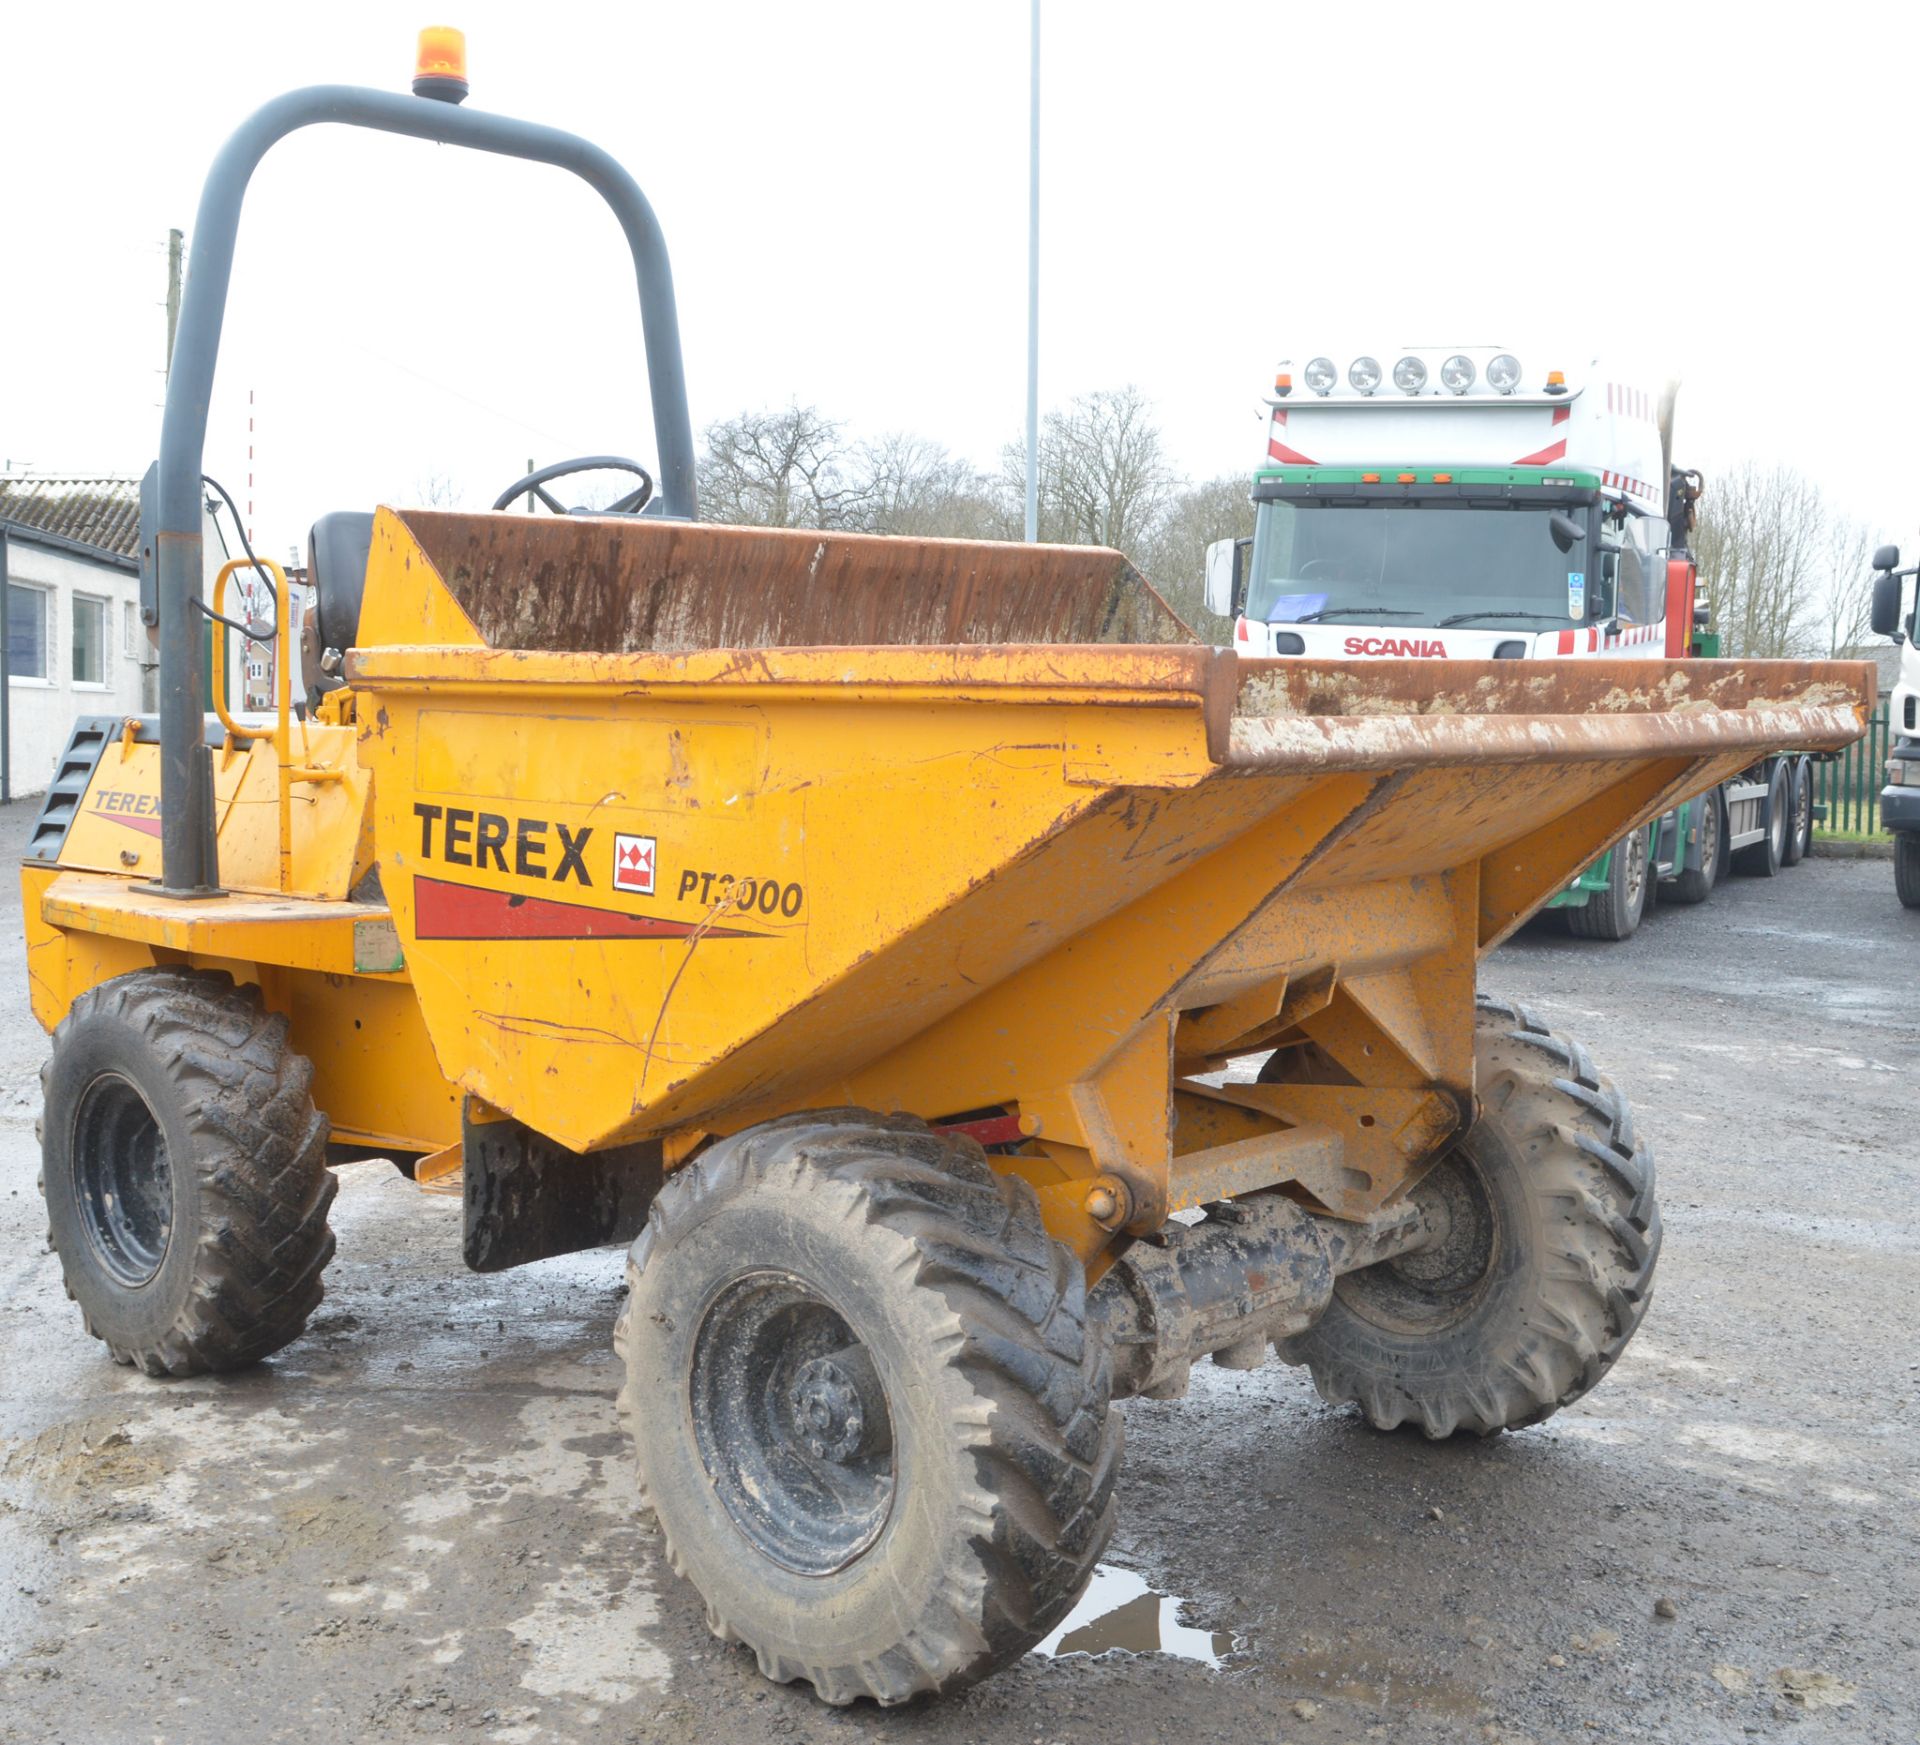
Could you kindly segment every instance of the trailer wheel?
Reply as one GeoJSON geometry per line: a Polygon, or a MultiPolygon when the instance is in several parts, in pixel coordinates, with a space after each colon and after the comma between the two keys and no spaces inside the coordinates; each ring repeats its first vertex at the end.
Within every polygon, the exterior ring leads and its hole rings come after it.
{"type": "Polygon", "coordinates": [[[1901,832],[1894,835],[1894,866],[1896,893],[1902,905],[1911,909],[1920,909],[1920,834],[1901,832]]]}
{"type": "Polygon", "coordinates": [[[1109,1415],[1110,1367],[1103,1337],[1088,1325],[1083,1265],[1046,1234],[1031,1187],[991,1170],[977,1144],[937,1134],[915,1119],[839,1109],[790,1115],[724,1140],[668,1179],[629,1258],[630,1298],[614,1337],[627,1371],[620,1403],[636,1448],[643,1500],[659,1520],[673,1568],[701,1592],[714,1635],[749,1646],[772,1681],[807,1680],[829,1704],[870,1697],[886,1705],[970,1683],[1022,1654],[1055,1627],[1082,1590],[1111,1531],[1121,1421],[1109,1415]]]}
{"type": "Polygon", "coordinates": [[[1689,808],[1694,828],[1698,836],[1700,866],[1695,868],[1685,866],[1665,887],[1664,895],[1670,900],[1682,904],[1697,904],[1707,900],[1718,881],[1724,830],[1724,803],[1717,789],[1694,799],[1689,808]]]}
{"type": "Polygon", "coordinates": [[[1639,829],[1629,833],[1611,851],[1607,889],[1592,894],[1585,905],[1565,910],[1570,931],[1577,937],[1615,941],[1627,940],[1637,930],[1648,904],[1650,888],[1647,831],[1639,829]]]}
{"type": "Polygon", "coordinates": [[[1766,801],[1766,828],[1761,840],[1734,852],[1734,869],[1747,876],[1770,878],[1776,876],[1783,866],[1791,822],[1791,803],[1786,764],[1777,763],[1770,779],[1766,801]]]}
{"type": "Polygon", "coordinates": [[[1782,853],[1782,864],[1788,866],[1797,865],[1810,850],[1813,819],[1812,814],[1813,802],[1811,764],[1806,758],[1794,759],[1789,767],[1792,773],[1788,786],[1790,797],[1790,826],[1782,853]]]}
{"type": "Polygon", "coordinates": [[[1354,1404],[1378,1430],[1417,1423],[1431,1439],[1466,1431],[1482,1435],[1537,1423],[1592,1389],[1617,1359],[1645,1315],[1661,1240],[1651,1149],[1636,1136],[1628,1104],[1577,1043],[1554,1034],[1521,1007],[1481,996],[1477,1010],[1478,1119],[1413,1192],[1441,1233],[1429,1247],[1340,1278],[1322,1319],[1280,1347],[1286,1360],[1307,1365],[1324,1400],[1354,1404]]]}
{"type": "Polygon", "coordinates": [[[42,1179],[52,1242],[88,1329],[116,1358],[157,1377],[236,1369],[268,1356],[296,1338],[322,1297],[321,1275],[335,1248],[326,1216],[338,1184],[324,1163],[328,1126],[310,1101],[311,1064],[288,1048],[288,1021],[223,975],[154,968],[117,978],[80,995],[55,1031],[43,1074],[42,1179]]]}

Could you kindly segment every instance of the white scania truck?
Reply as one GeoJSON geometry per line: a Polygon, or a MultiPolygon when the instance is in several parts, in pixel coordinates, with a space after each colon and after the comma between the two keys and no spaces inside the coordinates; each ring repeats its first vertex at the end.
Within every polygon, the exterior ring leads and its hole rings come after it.
{"type": "Polygon", "coordinates": [[[1920,576],[1920,566],[1900,571],[1898,547],[1888,545],[1876,551],[1871,625],[1876,634],[1890,636],[1901,645],[1897,678],[1889,702],[1888,782],[1880,794],[1880,820],[1893,837],[1895,884],[1902,905],[1920,910],[1920,639],[1920,583],[1910,604],[1905,595],[1905,582],[1920,576]]]}
{"type": "MultiPolygon", "coordinates": [[[[1719,652],[1686,543],[1701,480],[1670,465],[1673,395],[1599,362],[1525,362],[1501,348],[1430,348],[1283,363],[1275,379],[1265,461],[1254,478],[1255,531],[1251,539],[1218,541],[1207,550],[1207,606],[1234,621],[1235,646],[1249,654],[1333,659],[1466,659],[1673,658],[1719,652]]],[[[1729,867],[1769,876],[1803,856],[1815,817],[1808,761],[1774,756],[1622,841],[1554,899],[1577,935],[1620,940],[1636,930],[1656,883],[1676,901],[1702,902],[1729,867]]]]}

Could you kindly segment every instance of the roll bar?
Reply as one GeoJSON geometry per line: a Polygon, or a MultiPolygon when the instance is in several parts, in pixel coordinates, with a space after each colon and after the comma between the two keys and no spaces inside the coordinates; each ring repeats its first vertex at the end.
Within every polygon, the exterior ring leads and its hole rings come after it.
{"type": "Polygon", "coordinates": [[[213,162],[200,199],[166,395],[151,524],[142,524],[142,542],[154,564],[159,651],[162,875],[154,890],[179,899],[219,895],[210,752],[205,740],[198,603],[203,583],[201,476],[206,428],[241,207],[253,171],[272,145],[302,127],[329,121],[554,165],[580,176],[608,202],[628,239],[636,273],[665,515],[690,519],[697,513],[694,452],[669,259],[657,219],[637,183],[610,155],[578,136],[532,123],[411,95],[347,86],[315,86],[287,93],[260,108],[232,135],[213,162]]]}

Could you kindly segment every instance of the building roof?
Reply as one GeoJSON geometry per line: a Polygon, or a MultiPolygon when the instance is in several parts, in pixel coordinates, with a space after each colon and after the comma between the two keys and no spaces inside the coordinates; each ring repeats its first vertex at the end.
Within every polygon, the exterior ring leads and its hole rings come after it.
{"type": "Polygon", "coordinates": [[[49,543],[87,548],[125,563],[137,560],[139,541],[139,480],[107,477],[85,478],[22,477],[0,475],[0,519],[25,536],[44,535],[49,543]]]}
{"type": "Polygon", "coordinates": [[[1879,696],[1884,703],[1899,678],[1902,652],[1900,646],[1890,641],[1877,641],[1872,643],[1856,645],[1840,650],[1835,658],[1846,660],[1862,660],[1874,663],[1878,670],[1879,696]]]}

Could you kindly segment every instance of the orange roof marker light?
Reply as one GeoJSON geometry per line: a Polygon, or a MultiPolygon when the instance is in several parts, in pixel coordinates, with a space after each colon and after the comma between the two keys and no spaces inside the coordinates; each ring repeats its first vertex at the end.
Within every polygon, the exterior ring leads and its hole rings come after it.
{"type": "Polygon", "coordinates": [[[1278,397],[1286,397],[1290,395],[1292,390],[1292,375],[1287,372],[1281,372],[1276,375],[1275,382],[1275,392],[1278,397]]]}
{"type": "Polygon", "coordinates": [[[1550,395],[1559,395],[1567,393],[1567,389],[1564,372],[1559,370],[1550,370],[1547,376],[1545,392],[1550,395]]]}
{"type": "Polygon", "coordinates": [[[1396,475],[1396,482],[1402,484],[1410,484],[1416,482],[1416,474],[1412,472],[1401,472],[1396,475]]]}
{"type": "Polygon", "coordinates": [[[456,104],[463,102],[469,93],[465,36],[463,30],[448,26],[428,26],[420,31],[416,67],[412,88],[415,95],[456,104]]]}

